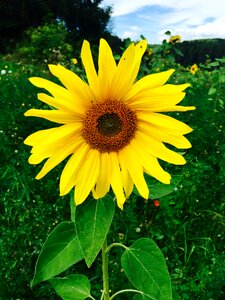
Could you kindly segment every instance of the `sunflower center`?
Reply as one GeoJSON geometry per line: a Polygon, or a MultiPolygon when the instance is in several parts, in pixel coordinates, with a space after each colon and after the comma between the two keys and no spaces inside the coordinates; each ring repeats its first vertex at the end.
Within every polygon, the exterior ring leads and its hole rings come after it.
{"type": "Polygon", "coordinates": [[[97,124],[98,131],[102,134],[111,137],[109,136],[114,136],[118,134],[122,129],[122,121],[118,115],[114,113],[107,113],[104,115],[99,117],[98,121],[97,119],[98,126],[97,124]]]}
{"type": "Polygon", "coordinates": [[[85,140],[90,146],[91,148],[99,150],[101,152],[107,152],[118,151],[130,143],[130,141],[134,138],[137,127],[137,119],[136,115],[128,106],[121,102],[117,101],[109,100],[92,104],[86,113],[83,118],[83,124],[82,135],[85,140]]]}

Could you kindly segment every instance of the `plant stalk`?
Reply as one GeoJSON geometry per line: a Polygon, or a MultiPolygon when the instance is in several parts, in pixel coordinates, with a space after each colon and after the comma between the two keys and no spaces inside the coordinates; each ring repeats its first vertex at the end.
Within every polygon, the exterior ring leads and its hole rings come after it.
{"type": "Polygon", "coordinates": [[[102,263],[103,281],[103,290],[104,300],[110,300],[109,290],[109,286],[108,269],[108,259],[107,244],[107,240],[106,238],[102,247],[102,263]]]}

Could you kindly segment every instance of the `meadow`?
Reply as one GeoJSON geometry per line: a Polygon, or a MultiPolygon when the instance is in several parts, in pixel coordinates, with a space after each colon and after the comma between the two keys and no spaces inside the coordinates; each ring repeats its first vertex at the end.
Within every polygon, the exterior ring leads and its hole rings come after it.
{"type": "MultiPolygon", "coordinates": [[[[183,166],[162,165],[173,175],[173,192],[159,199],[144,200],[135,193],[127,201],[122,212],[118,207],[110,232],[111,241],[130,244],[139,237],[151,237],[158,245],[166,258],[174,289],[182,300],[188,299],[209,300],[221,300],[225,298],[225,154],[225,57],[213,60],[207,59],[196,67],[184,67],[175,61],[175,45],[165,42],[163,44],[148,48],[143,59],[139,76],[172,69],[176,69],[169,82],[177,84],[190,83],[183,105],[196,106],[196,110],[184,113],[171,113],[175,117],[183,121],[193,128],[193,132],[187,135],[193,146],[184,153],[187,163],[183,166]]],[[[1,181],[0,216],[1,231],[0,240],[0,300],[59,299],[47,281],[30,289],[30,285],[37,257],[48,234],[59,222],[70,219],[70,196],[59,197],[58,182],[62,165],[56,168],[40,181],[33,179],[41,167],[28,165],[29,148],[22,143],[26,137],[37,130],[51,127],[50,122],[34,118],[26,118],[23,113],[32,107],[47,108],[36,97],[37,90],[27,79],[32,76],[39,76],[55,80],[48,70],[47,63],[62,63],[84,78],[84,71],[78,54],[76,65],[71,61],[72,49],[53,49],[46,53],[40,52],[40,49],[22,49],[20,52],[2,56],[0,62],[0,177],[1,181]]],[[[127,281],[122,269],[115,250],[110,262],[111,288],[116,291],[127,281]]],[[[76,272],[81,272],[87,275],[92,282],[93,294],[97,293],[101,287],[101,268],[97,260],[89,270],[81,264],[71,268],[76,272]]],[[[116,55],[117,60],[121,52],[116,55]]]]}

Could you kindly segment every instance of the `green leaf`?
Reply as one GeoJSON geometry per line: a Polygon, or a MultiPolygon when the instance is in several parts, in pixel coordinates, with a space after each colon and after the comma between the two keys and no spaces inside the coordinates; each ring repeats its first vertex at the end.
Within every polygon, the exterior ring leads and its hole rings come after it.
{"type": "Polygon", "coordinates": [[[169,35],[170,37],[171,33],[169,30],[164,33],[165,35],[169,35]]]}
{"type": "MultiPolygon", "coordinates": [[[[150,239],[146,238],[142,238],[136,241],[135,241],[133,245],[124,252],[121,258],[122,266],[126,275],[132,284],[139,290],[144,293],[142,294],[143,299],[166,300],[172,300],[172,293],[170,277],[167,268],[165,260],[161,251],[155,243],[150,239]]],[[[136,299],[141,299],[140,295],[136,295],[136,299]]]]}
{"type": "Polygon", "coordinates": [[[138,294],[134,296],[133,299],[134,300],[152,300],[153,298],[148,296],[144,294],[138,294]]]}
{"type": "Polygon", "coordinates": [[[224,83],[225,83],[225,75],[220,75],[219,78],[219,82],[224,83]]]}
{"type": "Polygon", "coordinates": [[[32,286],[42,281],[47,280],[62,272],[71,266],[79,261],[83,258],[83,254],[82,250],[80,246],[79,240],[75,230],[75,226],[74,222],[68,222],[63,222],[57,225],[57,227],[51,232],[43,246],[38,258],[35,269],[35,273],[31,285],[32,286]]]}
{"type": "Polygon", "coordinates": [[[103,244],[108,232],[110,226],[113,219],[115,208],[115,204],[112,198],[108,194],[104,198],[96,200],[94,199],[87,200],[81,205],[77,206],[76,211],[76,227],[81,246],[83,251],[85,260],[88,267],[90,267],[93,262],[98,254],[103,244]]]}
{"type": "Polygon", "coordinates": [[[217,89],[213,87],[211,87],[208,92],[208,94],[209,96],[215,94],[217,91],[217,89]]]}
{"type": "Polygon", "coordinates": [[[173,192],[175,186],[173,184],[167,185],[163,184],[159,182],[153,185],[148,185],[149,189],[149,198],[152,199],[158,199],[163,197],[173,192]]]}
{"type": "MultiPolygon", "coordinates": [[[[149,295],[143,294],[136,294],[133,298],[133,300],[151,300],[154,298],[147,296],[149,295]]],[[[172,299],[175,300],[181,300],[177,293],[173,290],[172,291],[172,299]]]]}
{"type": "Polygon", "coordinates": [[[63,278],[56,278],[49,280],[52,286],[55,290],[58,295],[64,300],[74,300],[74,299],[78,300],[82,300],[86,299],[91,296],[90,295],[90,284],[87,277],[83,275],[77,274],[73,274],[63,278]]]}
{"type": "MultiPolygon", "coordinates": [[[[158,182],[154,180],[149,176],[145,176],[146,181],[149,189],[149,199],[155,200],[153,199],[159,199],[173,192],[175,187],[176,187],[177,183],[181,180],[181,176],[174,176],[172,180],[171,184],[164,184],[160,182],[158,182]]],[[[141,196],[137,190],[135,186],[134,189],[134,194],[141,196]]]]}
{"type": "Polygon", "coordinates": [[[217,61],[211,63],[209,63],[208,66],[212,67],[216,67],[220,65],[221,64],[217,61]]]}

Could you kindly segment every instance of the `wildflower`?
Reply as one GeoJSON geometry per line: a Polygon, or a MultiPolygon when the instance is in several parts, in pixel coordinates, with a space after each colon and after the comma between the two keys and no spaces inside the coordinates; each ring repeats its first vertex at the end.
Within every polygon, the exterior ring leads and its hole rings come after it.
{"type": "Polygon", "coordinates": [[[181,36],[180,35],[176,35],[171,37],[170,36],[169,43],[173,44],[177,43],[181,41],[181,36]]]}
{"type": "Polygon", "coordinates": [[[1,75],[5,75],[6,74],[6,70],[2,69],[1,71],[1,75]]]}
{"type": "Polygon", "coordinates": [[[198,68],[197,64],[193,64],[190,68],[190,72],[194,75],[198,70],[198,68]]]}
{"type": "Polygon", "coordinates": [[[159,200],[154,200],[154,205],[155,207],[159,207],[160,205],[160,204],[159,200]]]}
{"type": "Polygon", "coordinates": [[[192,146],[183,135],[193,131],[189,126],[159,112],[185,111],[194,109],[194,107],[185,107],[176,105],[185,97],[184,90],[189,86],[188,84],[176,85],[168,84],[164,85],[174,70],[149,75],[135,82],[141,60],[148,43],[144,40],[136,45],[132,44],[127,48],[117,66],[111,50],[105,39],[100,39],[98,66],[98,74],[95,69],[89,43],[85,40],[82,46],[81,57],[87,76],[88,84],[74,73],[59,65],[49,65],[50,72],[61,80],[64,87],[42,78],[36,77],[30,78],[31,83],[40,88],[46,89],[52,96],[42,93],[38,94],[38,99],[56,109],[54,110],[29,109],[24,116],[40,117],[63,125],[58,127],[42,130],[32,134],[25,140],[25,144],[33,146],[29,160],[30,164],[38,164],[47,158],[47,160],[35,179],[40,179],[66,158],[70,156],[62,172],[60,179],[60,195],[65,195],[75,186],[74,198],[77,205],[83,202],[91,192],[96,199],[103,197],[111,188],[116,196],[118,206],[122,209],[126,199],[131,193],[135,184],[141,196],[147,199],[149,195],[148,187],[144,177],[144,172],[154,177],[165,184],[169,184],[171,179],[170,174],[163,170],[159,163],[158,158],[171,163],[179,165],[186,164],[183,156],[167,148],[163,143],[168,143],[178,148],[188,148],[192,146]]]}
{"type": "Polygon", "coordinates": [[[76,58],[73,58],[72,60],[73,64],[77,64],[78,62],[76,58]]]}
{"type": "Polygon", "coordinates": [[[150,48],[146,50],[146,54],[149,56],[151,56],[153,53],[153,48],[150,48]]]}

